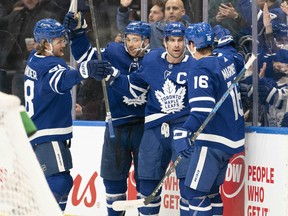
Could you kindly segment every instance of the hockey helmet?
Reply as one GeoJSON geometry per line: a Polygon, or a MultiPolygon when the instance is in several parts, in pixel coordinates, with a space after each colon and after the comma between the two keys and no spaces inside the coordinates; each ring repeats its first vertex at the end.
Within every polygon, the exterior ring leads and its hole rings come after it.
{"type": "Polygon", "coordinates": [[[142,21],[131,21],[126,27],[125,31],[125,35],[130,34],[135,34],[140,35],[146,38],[150,38],[151,33],[151,29],[150,24],[147,23],[142,21]]]}
{"type": "Polygon", "coordinates": [[[64,27],[64,26],[54,19],[46,18],[39,21],[35,24],[34,31],[34,36],[37,43],[40,43],[42,39],[46,39],[50,44],[54,38],[56,38],[64,36],[66,37],[66,31],[64,27]]]}
{"type": "Polygon", "coordinates": [[[220,25],[217,25],[213,27],[213,30],[216,37],[218,41],[217,46],[217,47],[221,47],[233,42],[234,42],[233,36],[232,36],[230,31],[228,29],[224,28],[220,25]]]}
{"type": "Polygon", "coordinates": [[[214,33],[212,28],[209,23],[204,22],[200,22],[202,23],[190,24],[186,30],[185,35],[185,37],[187,41],[191,41],[193,42],[196,49],[204,48],[212,45],[214,41],[214,33]]]}
{"type": "Polygon", "coordinates": [[[164,28],[164,35],[165,39],[167,37],[173,36],[177,37],[180,36],[180,37],[185,35],[185,32],[186,28],[182,22],[170,22],[166,24],[164,28]]]}

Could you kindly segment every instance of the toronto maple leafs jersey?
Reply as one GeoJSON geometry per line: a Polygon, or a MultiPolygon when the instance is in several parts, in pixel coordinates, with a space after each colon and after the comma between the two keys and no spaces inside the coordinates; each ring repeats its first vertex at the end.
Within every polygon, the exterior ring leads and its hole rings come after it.
{"type": "Polygon", "coordinates": [[[24,83],[25,89],[25,106],[28,114],[35,124],[38,130],[34,135],[30,137],[31,144],[33,145],[51,141],[64,141],[72,138],[72,117],[71,113],[72,109],[72,98],[71,91],[72,87],[78,83],[83,79],[77,70],[70,69],[63,59],[53,56],[42,56],[38,55],[34,52],[32,52],[28,59],[26,68],[25,69],[24,83]]]}
{"type": "Polygon", "coordinates": [[[127,76],[120,75],[113,83],[112,87],[119,91],[129,93],[135,97],[144,93],[147,92],[147,102],[145,110],[145,128],[150,128],[158,126],[165,122],[172,121],[189,114],[189,110],[187,94],[187,84],[188,72],[192,65],[193,59],[186,54],[180,63],[174,64],[169,63],[166,59],[167,53],[164,49],[154,49],[144,56],[142,65],[138,71],[127,76]]]}
{"type": "MultiPolygon", "coordinates": [[[[192,65],[188,80],[190,114],[183,126],[192,132],[196,132],[212,110],[217,102],[219,101],[237,75],[234,62],[224,57],[217,57],[212,55],[198,60],[192,65]]],[[[244,128],[244,121],[242,105],[238,88],[233,88],[233,89],[207,125],[195,141],[195,145],[206,146],[219,149],[232,154],[240,152],[244,150],[244,137],[245,133],[244,128]]]]}
{"type": "Polygon", "coordinates": [[[237,74],[241,71],[244,66],[245,62],[243,55],[242,55],[230,44],[226,44],[228,45],[223,46],[219,48],[219,47],[213,50],[213,54],[219,56],[217,57],[225,56],[227,58],[233,58],[230,60],[234,61],[235,67],[237,74]]]}
{"type": "MultiPolygon", "coordinates": [[[[109,86],[107,86],[107,91],[109,102],[110,109],[112,117],[113,126],[118,126],[136,120],[140,118],[144,118],[144,112],[146,101],[146,97],[145,93],[141,94],[137,98],[131,97],[119,92],[115,91],[109,86]]],[[[105,48],[101,49],[101,55],[102,59],[110,62],[112,66],[120,70],[120,73],[125,75],[130,74],[138,69],[142,63],[143,56],[138,58],[133,57],[126,51],[123,43],[118,43],[112,42],[105,48]]],[[[77,62],[79,63],[86,60],[97,59],[97,50],[91,46],[85,34],[80,36],[73,38],[71,45],[72,54],[77,62]]]]}

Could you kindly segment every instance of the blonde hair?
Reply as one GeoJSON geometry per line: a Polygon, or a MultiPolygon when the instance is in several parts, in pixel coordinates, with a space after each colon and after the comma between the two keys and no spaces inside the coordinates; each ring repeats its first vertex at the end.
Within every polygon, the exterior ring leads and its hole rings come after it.
{"type": "Polygon", "coordinates": [[[46,39],[42,39],[40,43],[38,45],[37,43],[36,49],[36,53],[40,55],[44,55],[45,53],[46,47],[45,46],[47,42],[47,40],[46,39]]]}

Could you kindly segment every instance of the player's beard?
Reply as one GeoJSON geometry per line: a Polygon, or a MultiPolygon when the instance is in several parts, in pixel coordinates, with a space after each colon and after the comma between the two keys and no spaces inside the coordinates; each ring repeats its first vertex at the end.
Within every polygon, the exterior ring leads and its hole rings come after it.
{"type": "Polygon", "coordinates": [[[177,55],[173,55],[173,52],[172,54],[167,50],[166,49],[168,56],[169,54],[170,58],[172,58],[173,63],[177,63],[181,62],[184,57],[186,48],[184,48],[183,52],[181,54],[177,55]]]}

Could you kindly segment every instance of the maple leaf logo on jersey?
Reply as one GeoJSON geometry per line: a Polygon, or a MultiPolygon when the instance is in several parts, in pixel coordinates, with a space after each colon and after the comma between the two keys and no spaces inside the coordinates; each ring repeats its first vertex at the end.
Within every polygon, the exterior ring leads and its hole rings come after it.
{"type": "Polygon", "coordinates": [[[133,106],[137,107],[137,105],[142,105],[147,102],[146,99],[146,93],[144,93],[142,94],[136,98],[132,98],[132,99],[125,96],[123,96],[123,98],[124,100],[122,101],[128,105],[135,105],[133,106]]]}
{"type": "Polygon", "coordinates": [[[184,107],[184,99],[186,92],[186,88],[184,87],[180,87],[176,92],[176,86],[171,80],[167,79],[164,84],[162,88],[163,90],[163,92],[159,91],[160,90],[155,91],[155,93],[156,97],[161,105],[161,111],[165,113],[174,113],[179,111],[183,109],[184,107]]]}

